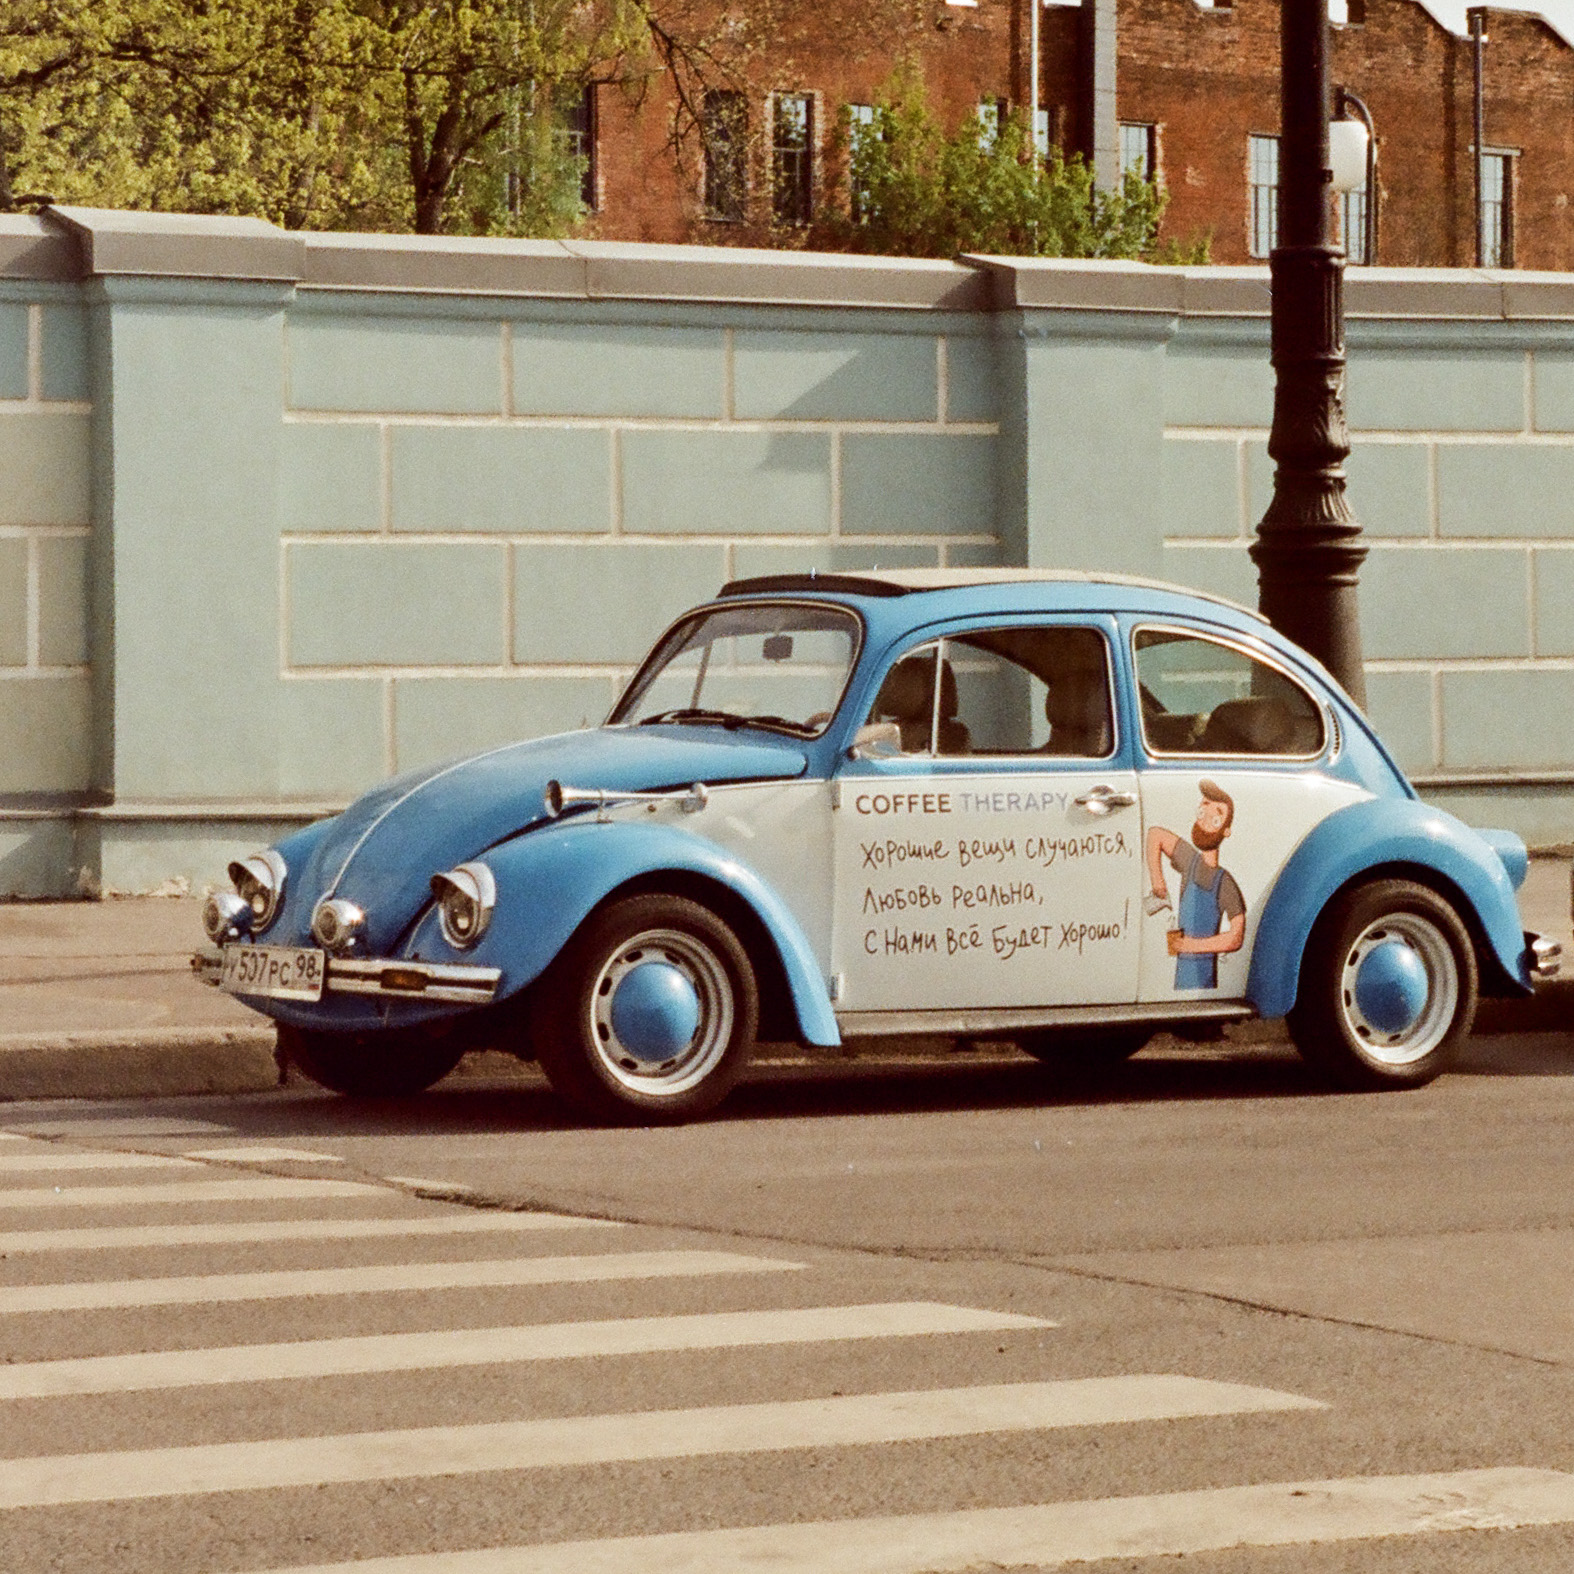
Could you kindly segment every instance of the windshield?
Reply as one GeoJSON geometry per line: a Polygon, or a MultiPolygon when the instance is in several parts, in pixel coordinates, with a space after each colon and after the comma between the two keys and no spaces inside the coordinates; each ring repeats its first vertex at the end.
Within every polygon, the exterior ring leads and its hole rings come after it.
{"type": "Polygon", "coordinates": [[[862,630],[856,616],[840,608],[811,604],[757,603],[708,609],[683,620],[657,646],[613,712],[611,723],[645,725],[666,722],[689,722],[733,727],[752,726],[808,737],[820,734],[834,715],[857,653],[862,630]]]}

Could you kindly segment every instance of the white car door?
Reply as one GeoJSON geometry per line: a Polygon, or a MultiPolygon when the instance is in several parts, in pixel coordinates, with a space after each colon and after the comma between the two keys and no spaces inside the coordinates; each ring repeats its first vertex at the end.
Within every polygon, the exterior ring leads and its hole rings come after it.
{"type": "Polygon", "coordinates": [[[1135,1002],[1141,931],[1141,837],[1137,782],[1129,741],[1119,735],[1112,671],[1114,620],[1086,617],[1056,621],[1024,619],[954,632],[910,648],[888,669],[855,754],[840,769],[833,788],[834,897],[832,966],[838,1011],[863,1013],[1135,1002]]]}
{"type": "Polygon", "coordinates": [[[1371,795],[1365,789],[1331,775],[1326,766],[1338,746],[1334,722],[1309,690],[1276,663],[1236,641],[1180,627],[1144,624],[1133,631],[1132,646],[1140,697],[1142,743],[1147,762],[1142,774],[1144,837],[1140,999],[1145,1002],[1244,999],[1258,912],[1287,860],[1311,829],[1336,810],[1371,795]]]}

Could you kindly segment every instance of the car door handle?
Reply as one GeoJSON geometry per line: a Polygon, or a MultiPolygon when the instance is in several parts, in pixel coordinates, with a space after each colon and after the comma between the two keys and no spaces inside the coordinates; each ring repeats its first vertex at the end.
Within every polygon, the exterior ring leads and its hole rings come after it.
{"type": "Polygon", "coordinates": [[[1116,808],[1131,806],[1136,802],[1135,794],[1123,791],[1117,791],[1106,785],[1099,785],[1078,796],[1073,800],[1076,805],[1085,808],[1092,815],[1104,815],[1116,808]]]}

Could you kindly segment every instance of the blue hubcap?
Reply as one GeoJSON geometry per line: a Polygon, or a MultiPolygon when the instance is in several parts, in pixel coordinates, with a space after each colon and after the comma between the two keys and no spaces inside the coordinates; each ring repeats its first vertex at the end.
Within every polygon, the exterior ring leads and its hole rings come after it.
{"type": "Polygon", "coordinates": [[[1375,946],[1361,959],[1355,982],[1355,1004],[1362,1017],[1382,1034],[1402,1034],[1418,1021],[1426,1007],[1429,994],[1429,979],[1426,964],[1415,950],[1400,940],[1390,938],[1375,946]]]}
{"type": "Polygon", "coordinates": [[[681,1054],[694,1042],[701,1020],[701,1001],[693,983],[681,969],[666,961],[650,960],[635,966],[618,981],[610,1010],[611,1026],[625,1052],[641,1063],[661,1063],[681,1054]]]}

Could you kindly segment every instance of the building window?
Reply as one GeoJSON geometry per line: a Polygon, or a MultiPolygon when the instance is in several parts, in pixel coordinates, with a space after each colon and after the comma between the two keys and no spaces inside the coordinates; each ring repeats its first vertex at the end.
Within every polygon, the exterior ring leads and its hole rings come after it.
{"type": "Polygon", "coordinates": [[[745,218],[747,194],[747,145],[748,119],[746,99],[743,93],[731,90],[707,90],[703,101],[701,130],[704,150],[704,200],[707,217],[723,221],[740,222],[745,218]]]}
{"type": "Polygon", "coordinates": [[[813,107],[811,94],[794,93],[774,95],[772,119],[772,188],[774,217],[777,223],[794,226],[807,224],[812,217],[813,107]]]}
{"type": "Polygon", "coordinates": [[[1511,268],[1515,266],[1514,229],[1514,153],[1486,148],[1481,155],[1480,191],[1480,252],[1482,265],[1491,268],[1511,268]]]}
{"type": "Polygon", "coordinates": [[[981,101],[977,106],[976,111],[979,128],[979,144],[986,153],[994,148],[1009,113],[1009,101],[1003,98],[981,101]]]}
{"type": "Polygon", "coordinates": [[[1249,139],[1249,252],[1254,257],[1268,257],[1277,244],[1278,232],[1279,166],[1279,138],[1275,136],[1252,135],[1249,139]]]}
{"type": "Polygon", "coordinates": [[[865,104],[848,104],[846,108],[848,140],[847,146],[849,166],[849,205],[852,218],[857,222],[866,222],[869,217],[868,194],[859,180],[859,160],[861,150],[878,140],[879,134],[874,106],[865,104]]]}
{"type": "Polygon", "coordinates": [[[565,143],[569,152],[580,161],[580,198],[585,208],[591,210],[597,208],[596,125],[595,87],[589,83],[579,89],[577,97],[569,101],[563,115],[565,143]]]}
{"type": "Polygon", "coordinates": [[[1364,179],[1360,187],[1340,194],[1340,213],[1344,247],[1348,263],[1355,265],[1368,265],[1372,260],[1368,253],[1368,207],[1369,195],[1367,183],[1364,179]]]}
{"type": "Polygon", "coordinates": [[[1157,145],[1157,128],[1154,124],[1122,122],[1119,126],[1119,142],[1120,164],[1123,173],[1133,173],[1146,182],[1156,181],[1158,170],[1157,145]]]}

